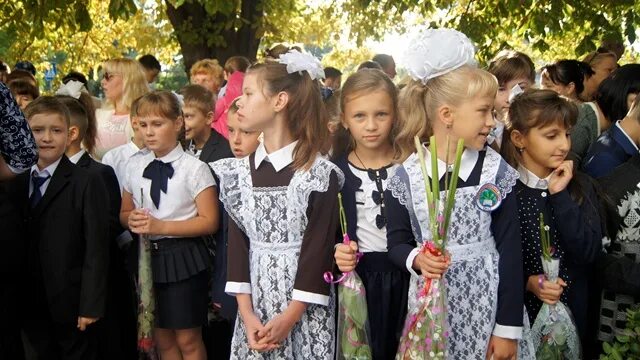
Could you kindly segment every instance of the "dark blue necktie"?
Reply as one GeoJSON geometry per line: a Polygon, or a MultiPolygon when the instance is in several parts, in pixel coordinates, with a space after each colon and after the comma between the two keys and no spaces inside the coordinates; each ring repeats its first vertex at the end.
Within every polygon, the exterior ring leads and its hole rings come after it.
{"type": "Polygon", "coordinates": [[[35,208],[43,196],[40,187],[52,176],[48,175],[45,177],[40,177],[36,171],[33,171],[31,179],[33,186],[33,191],[30,198],[30,204],[32,208],[35,208]]]}
{"type": "Polygon", "coordinates": [[[143,177],[151,180],[151,190],[150,192],[152,200],[157,209],[159,208],[160,200],[160,191],[167,193],[167,189],[168,179],[172,178],[174,171],[171,163],[165,163],[159,160],[153,160],[145,169],[143,173],[143,177]]]}

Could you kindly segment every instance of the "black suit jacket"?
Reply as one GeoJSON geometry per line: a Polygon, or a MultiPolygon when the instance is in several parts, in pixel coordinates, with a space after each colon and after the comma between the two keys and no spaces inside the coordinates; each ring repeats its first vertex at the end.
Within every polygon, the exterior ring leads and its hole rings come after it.
{"type": "Polygon", "coordinates": [[[211,135],[203,147],[203,148],[199,157],[200,160],[206,163],[213,162],[220,159],[234,157],[230,147],[228,140],[221,135],[216,130],[212,129],[211,131],[211,135]]]}
{"type": "Polygon", "coordinates": [[[27,172],[16,177],[12,182],[11,194],[14,202],[21,210],[26,225],[27,267],[27,278],[32,281],[26,281],[23,294],[28,302],[39,296],[43,295],[35,284],[41,284],[44,291],[44,299],[34,299],[45,303],[52,320],[61,323],[75,323],[78,316],[93,317],[100,317],[104,315],[107,287],[107,270],[109,259],[109,219],[106,190],[102,181],[96,176],[74,165],[64,155],[52,176],[43,198],[33,210],[29,205],[29,193],[30,173],[27,172]]]}
{"type": "Polygon", "coordinates": [[[106,188],[108,198],[110,219],[110,239],[114,239],[121,234],[124,230],[120,223],[119,218],[121,203],[121,195],[118,180],[113,169],[109,166],[100,163],[91,158],[88,153],[84,153],[78,161],[76,165],[98,176],[103,182],[106,188]]]}

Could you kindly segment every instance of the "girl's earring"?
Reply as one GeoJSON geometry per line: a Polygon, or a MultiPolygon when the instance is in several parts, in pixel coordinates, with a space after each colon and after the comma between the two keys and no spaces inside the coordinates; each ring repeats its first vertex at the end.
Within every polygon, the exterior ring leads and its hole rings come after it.
{"type": "Polygon", "coordinates": [[[452,125],[451,124],[447,124],[446,127],[447,129],[451,129],[452,127],[452,125]]]}
{"type": "Polygon", "coordinates": [[[517,150],[521,153],[523,153],[525,149],[524,147],[520,148],[517,150]]]}

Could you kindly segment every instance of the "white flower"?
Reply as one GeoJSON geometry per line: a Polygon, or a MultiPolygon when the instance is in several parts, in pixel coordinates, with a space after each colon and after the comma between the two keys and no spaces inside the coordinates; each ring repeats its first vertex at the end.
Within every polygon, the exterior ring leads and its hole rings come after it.
{"type": "Polygon", "coordinates": [[[56,95],[65,95],[70,96],[76,99],[79,99],[84,88],[84,84],[81,82],[75,80],[71,80],[64,84],[56,91],[56,95]]]}
{"type": "Polygon", "coordinates": [[[477,65],[474,58],[475,52],[475,48],[467,36],[456,30],[444,28],[440,29],[428,29],[418,34],[416,38],[412,40],[404,55],[404,65],[411,77],[425,84],[428,80],[447,73],[456,69],[466,64],[474,66],[477,65]]]}
{"type": "Polygon", "coordinates": [[[321,64],[319,60],[310,54],[300,52],[296,50],[291,50],[285,54],[283,54],[279,57],[278,62],[286,65],[287,71],[290,74],[296,72],[301,72],[305,71],[308,73],[312,80],[320,79],[324,79],[325,75],[321,64]]]}

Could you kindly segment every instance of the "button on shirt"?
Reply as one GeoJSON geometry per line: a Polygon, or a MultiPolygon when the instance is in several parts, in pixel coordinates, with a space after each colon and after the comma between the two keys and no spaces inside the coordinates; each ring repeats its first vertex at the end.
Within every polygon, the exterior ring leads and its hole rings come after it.
{"type": "MultiPolygon", "coordinates": [[[[40,187],[41,194],[44,197],[47,188],[51,181],[51,177],[52,177],[61,160],[61,158],[56,161],[45,168],[40,170],[37,165],[33,165],[31,169],[32,174],[35,172],[37,176],[41,177],[45,177],[49,176],[49,179],[44,182],[40,187]]],[[[33,185],[34,187],[33,183],[30,179],[29,184],[29,199],[34,191],[33,185]]]]}

